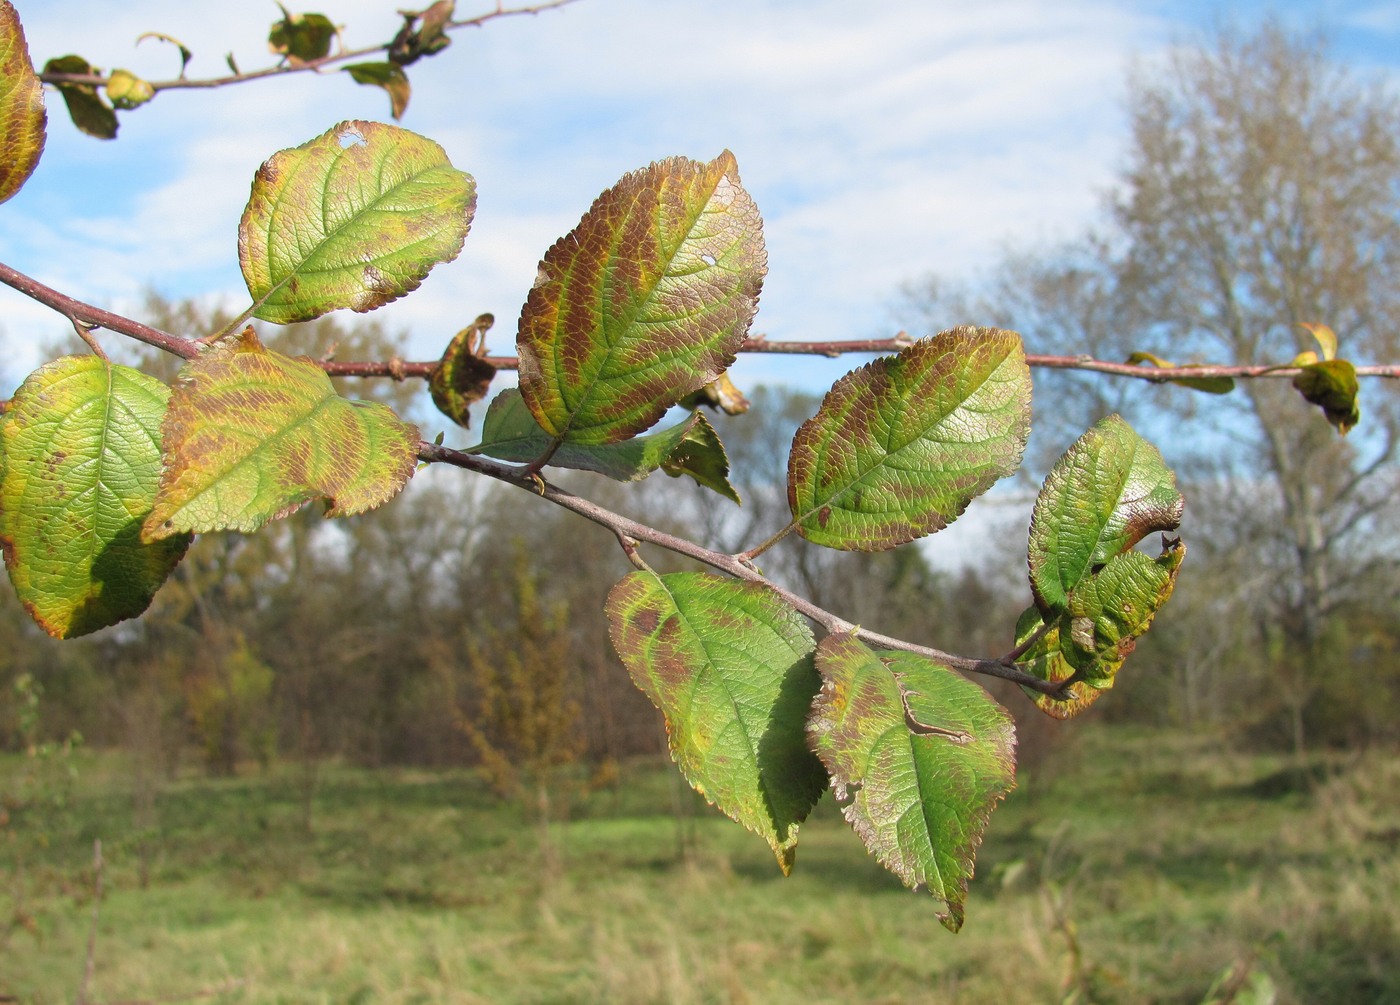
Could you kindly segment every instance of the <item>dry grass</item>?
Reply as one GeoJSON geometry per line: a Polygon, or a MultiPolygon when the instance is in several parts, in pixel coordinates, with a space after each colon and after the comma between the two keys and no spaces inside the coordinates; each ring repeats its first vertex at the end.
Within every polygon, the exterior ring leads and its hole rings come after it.
{"type": "Polygon", "coordinates": [[[1069,757],[998,810],[981,856],[963,934],[944,933],[926,896],[907,893],[868,858],[828,801],[805,827],[795,875],[783,881],[762,842],[702,807],[691,822],[673,818],[669,776],[653,766],[632,766],[624,790],[594,793],[555,834],[563,858],[553,874],[536,868],[537,829],[468,774],[328,772],[311,835],[301,830],[294,779],[277,775],[216,782],[190,778],[163,792],[150,887],[140,888],[134,829],[112,757],[83,763],[79,799],[64,813],[16,812],[0,834],[0,927],[0,990],[33,1005],[73,1000],[82,971],[88,924],[91,838],[102,837],[108,862],[92,1000],[161,998],[245,982],[207,1000],[228,1003],[726,1003],[1003,1003],[1008,1002],[1199,1003],[1219,973],[1243,960],[1274,979],[1281,1004],[1400,1002],[1400,867],[1394,854],[1400,820],[1400,761],[1378,754],[1346,764],[1314,788],[1289,780],[1282,763],[1227,754],[1210,741],[1088,728],[1069,757]]]}

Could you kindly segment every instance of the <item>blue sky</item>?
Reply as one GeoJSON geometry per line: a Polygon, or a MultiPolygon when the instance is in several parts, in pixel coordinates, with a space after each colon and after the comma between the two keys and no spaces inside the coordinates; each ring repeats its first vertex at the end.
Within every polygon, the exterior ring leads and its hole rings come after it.
{"type": "MultiPolygon", "coordinates": [[[[974,4],[913,0],[865,4],[809,0],[580,0],[562,10],[460,33],[448,52],[410,68],[415,93],[403,125],[436,139],[479,182],[478,216],[461,258],[434,271],[420,291],[376,313],[391,329],[409,331],[415,357],[434,357],[456,329],[484,310],[498,315],[492,350],[512,352],[514,322],[541,255],[620,174],[673,153],[707,159],[729,147],[764,216],[770,269],[755,330],[775,339],[884,336],[900,326],[890,309],[899,283],[932,272],[965,279],[1007,248],[1068,238],[1092,221],[1123,157],[1125,71],[1222,21],[1247,27],[1273,11],[1290,25],[1327,31],[1336,58],[1400,82],[1400,2],[1204,3],[990,0],[974,4]]],[[[145,289],[243,306],[247,299],[237,267],[236,228],[254,171],[274,151],[306,141],[343,118],[388,118],[384,95],[336,74],[320,79],[308,75],[205,92],[170,92],[123,118],[121,138],[108,144],[77,134],[52,95],[48,148],[33,180],[1,210],[0,260],[84,300],[118,310],[136,310],[145,289]]],[[[105,68],[123,67],[152,78],[172,76],[178,64],[172,48],[135,38],[152,29],[182,38],[194,51],[191,76],[219,75],[230,50],[245,69],[263,65],[275,4],[192,3],[187,0],[16,0],[36,62],[74,51],[105,68]]],[[[39,346],[63,335],[64,326],[41,307],[3,289],[1,375],[9,389],[39,360],[39,346]]],[[[398,25],[394,5],[378,0],[326,0],[293,10],[317,10],[344,26],[351,46],[384,40],[398,25]]],[[[743,383],[790,378],[811,386],[830,383],[852,363],[745,357],[735,376],[743,383]]]]}

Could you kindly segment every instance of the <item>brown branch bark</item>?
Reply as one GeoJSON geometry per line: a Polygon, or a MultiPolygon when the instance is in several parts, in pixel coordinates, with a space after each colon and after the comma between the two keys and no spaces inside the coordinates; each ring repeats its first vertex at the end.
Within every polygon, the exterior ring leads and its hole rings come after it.
{"type": "Polygon", "coordinates": [[[766,579],[759,571],[741,557],[718,552],[631,519],[553,485],[517,467],[424,441],[419,443],[419,460],[455,465],[530,491],[611,531],[621,541],[649,543],[700,562],[728,575],[767,586],[794,608],[830,633],[852,632],[868,643],[925,656],[953,669],[1001,678],[1056,698],[1067,699],[1062,682],[1043,681],[1002,660],[970,658],[919,645],[863,629],[766,579]]]}

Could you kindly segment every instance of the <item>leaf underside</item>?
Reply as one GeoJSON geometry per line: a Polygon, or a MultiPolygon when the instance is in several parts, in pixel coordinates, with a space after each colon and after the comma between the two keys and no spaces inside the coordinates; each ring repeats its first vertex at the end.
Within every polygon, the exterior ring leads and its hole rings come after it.
{"type": "Polygon", "coordinates": [[[18,191],[33,172],[42,154],[46,137],[46,117],[42,84],[34,71],[20,20],[12,2],[4,0],[0,4],[0,202],[6,201],[18,191]]]}
{"type": "Polygon", "coordinates": [[[741,186],[734,158],[728,151],[708,164],[674,157],[628,175],[600,196],[575,228],[547,251],[519,320],[520,389],[537,422],[554,440],[590,444],[618,442],[650,428],[674,403],[718,377],[733,361],[755,313],[766,261],[759,214],[749,194],[741,186]]]}
{"type": "Polygon", "coordinates": [[[844,376],[825,397],[817,414],[796,432],[789,461],[788,494],[793,520],[800,534],[814,543],[845,550],[881,551],[940,530],[962,513],[969,502],[1019,465],[1029,431],[1031,384],[1019,334],[997,329],[961,327],[918,342],[893,357],[882,358],[844,376]]]}
{"type": "Polygon", "coordinates": [[[381,404],[354,401],[338,396],[324,372],[306,359],[295,359],[264,349],[251,328],[216,341],[183,367],[162,428],[166,460],[156,504],[145,523],[144,534],[150,540],[185,531],[239,530],[247,533],[316,499],[325,499],[328,517],[352,515],[377,507],[398,493],[415,471],[419,431],[381,404]]]}
{"type": "Polygon", "coordinates": [[[64,639],[83,635],[141,614],[185,552],[191,538],[183,533],[149,545],[141,540],[141,526],[154,501],[161,465],[160,427],[170,392],[157,380],[131,368],[111,365],[94,356],[68,356],[51,362],[32,374],[17,392],[0,425],[4,477],[0,485],[0,542],[16,594],[37,623],[53,636],[64,639]]]}
{"type": "Polygon", "coordinates": [[[803,618],[766,586],[699,573],[661,575],[636,571],[612,589],[606,605],[613,645],[636,683],[665,715],[671,753],[687,781],[725,814],[766,839],[786,875],[795,859],[798,828],[825,789],[826,774],[805,743],[804,723],[819,682],[812,661],[814,640],[803,618]]]}
{"type": "Polygon", "coordinates": [[[823,682],[807,727],[815,750],[830,774],[833,790],[845,816],[874,856],[911,888],[923,887],[947,906],[939,920],[956,932],[963,922],[967,885],[973,873],[974,857],[992,809],[1014,785],[1015,737],[1010,715],[980,687],[934,661],[912,654],[872,650],[850,633],[825,637],[817,651],[817,663],[823,682]]]}
{"type": "Polygon", "coordinates": [[[282,324],[313,319],[340,308],[365,313],[415,290],[435,265],[455,258],[465,241],[475,208],[475,181],[452,167],[440,145],[399,127],[369,122],[347,121],[301,146],[277,153],[259,168],[239,228],[239,256],[245,280],[255,303],[254,317],[282,324]]]}
{"type": "MultiPolygon", "coordinates": [[[[114,139],[118,133],[119,125],[115,111],[103,99],[96,86],[92,84],[66,82],[55,85],[63,98],[73,124],[82,132],[99,139],[114,139]]],[[[43,72],[83,75],[98,74],[98,70],[85,59],[76,55],[68,55],[48,60],[45,64],[43,72]]]]}
{"type": "MultiPolygon", "coordinates": [[[[689,475],[698,483],[738,503],[738,494],[728,479],[728,459],[721,442],[705,417],[697,412],[678,425],[618,443],[597,445],[564,443],[550,456],[550,466],[590,471],[624,482],[640,480],[659,468],[673,476],[689,475]]],[[[534,419],[517,388],[502,390],[491,402],[483,424],[482,439],[475,451],[502,460],[525,464],[540,456],[553,442],[534,419]]]]}

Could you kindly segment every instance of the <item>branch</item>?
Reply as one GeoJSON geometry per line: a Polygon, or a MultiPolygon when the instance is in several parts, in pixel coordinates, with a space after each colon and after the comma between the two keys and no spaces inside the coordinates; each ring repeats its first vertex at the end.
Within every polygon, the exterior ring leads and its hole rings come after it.
{"type": "Polygon", "coordinates": [[[418,455],[421,461],[451,464],[526,489],[611,531],[621,541],[646,542],[695,560],[733,577],[765,585],[791,606],[830,633],[852,632],[866,642],[887,648],[919,654],[958,671],[999,677],[1055,698],[1066,698],[1062,682],[1049,682],[1029,674],[1004,660],[969,658],[918,645],[861,628],[770,581],[742,557],[714,551],[689,540],[640,523],[530,475],[523,469],[421,440],[418,455]]]}
{"type": "Polygon", "coordinates": [[[171,334],[130,319],[87,304],[65,295],[5,265],[0,262],[0,282],[53,309],[69,320],[75,327],[85,325],[104,328],[159,348],[185,359],[190,359],[198,354],[199,348],[192,340],[171,334]]]}
{"type": "MultiPolygon", "coordinates": [[[[71,322],[104,328],[189,359],[197,355],[201,346],[194,340],[165,332],[64,295],[0,262],[0,281],[63,315],[71,322]]],[[[1241,379],[1294,377],[1299,371],[1298,367],[1201,365],[1176,367],[1169,370],[1098,360],[1087,355],[1063,356],[1027,354],[1030,367],[1082,370],[1164,384],[1180,378],[1232,377],[1241,379]]],[[[740,348],[740,352],[818,355],[834,358],[847,354],[894,353],[908,347],[914,340],[903,331],[888,339],[832,341],[769,341],[763,334],[748,339],[740,348]]],[[[331,377],[427,379],[438,365],[438,360],[412,362],[395,359],[383,361],[341,362],[322,360],[317,365],[331,377]]],[[[1355,366],[1356,376],[1400,379],[1400,364],[1355,366]]],[[[499,370],[518,370],[519,360],[517,356],[483,356],[484,361],[499,370]]],[[[554,6],[577,0],[560,0],[554,6]]]]}
{"type": "MultiPolygon", "coordinates": [[[[182,77],[163,81],[147,81],[154,91],[211,88],[303,72],[318,72],[339,63],[387,52],[393,43],[386,43],[353,50],[343,50],[314,60],[291,63],[284,61],[272,66],[249,72],[241,72],[214,78],[192,79],[182,77]]],[[[566,6],[578,0],[548,0],[538,4],[515,8],[505,8],[498,2],[495,10],[475,17],[446,23],[445,28],[479,27],[492,20],[520,15],[537,15],[542,12],[566,6]]],[[[49,84],[76,84],[105,87],[111,77],[100,74],[39,73],[40,80],[49,84]]]]}

